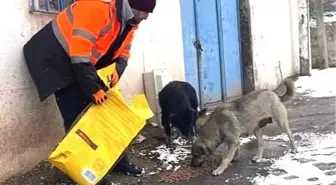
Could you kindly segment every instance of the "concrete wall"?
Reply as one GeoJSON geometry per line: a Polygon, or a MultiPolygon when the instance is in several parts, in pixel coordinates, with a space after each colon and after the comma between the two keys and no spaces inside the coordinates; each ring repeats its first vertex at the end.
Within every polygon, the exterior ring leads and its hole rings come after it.
{"type": "Polygon", "coordinates": [[[250,11],[252,51],[255,87],[256,89],[265,88],[273,88],[280,83],[281,77],[279,67],[279,60],[281,65],[281,69],[284,77],[285,77],[299,73],[299,23],[298,0],[261,0],[259,1],[250,1],[250,11]]]}
{"type": "Polygon", "coordinates": [[[185,80],[184,66],[183,47],[182,30],[180,8],[179,0],[158,0],[154,13],[145,22],[141,23],[140,28],[137,32],[132,47],[132,55],[127,69],[120,82],[119,86],[124,90],[125,96],[129,98],[132,93],[137,92],[143,92],[142,73],[151,71],[154,69],[167,69],[172,73],[173,79],[185,80]]]}
{"type": "MultiPolygon", "coordinates": [[[[14,174],[25,171],[47,157],[55,145],[63,135],[63,129],[61,125],[61,119],[53,97],[51,97],[43,103],[39,102],[37,93],[29,75],[22,54],[22,46],[29,38],[45,24],[54,17],[50,15],[30,14],[28,0],[11,0],[9,1],[4,1],[0,9],[0,21],[3,25],[0,30],[0,100],[0,167],[0,182],[14,174]]],[[[179,4],[179,0],[158,0],[156,9],[154,14],[150,16],[149,20],[143,23],[136,35],[132,49],[132,56],[125,74],[121,79],[120,86],[128,98],[135,93],[143,92],[142,72],[160,68],[165,68],[171,70],[174,79],[184,79],[184,70],[181,26],[179,4]]]]}

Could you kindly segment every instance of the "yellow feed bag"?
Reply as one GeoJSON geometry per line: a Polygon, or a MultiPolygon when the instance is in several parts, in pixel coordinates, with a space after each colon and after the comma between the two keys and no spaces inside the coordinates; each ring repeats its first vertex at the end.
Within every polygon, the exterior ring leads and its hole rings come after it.
{"type": "Polygon", "coordinates": [[[92,105],[79,116],[76,123],[66,135],[49,157],[48,161],[70,177],[80,185],[89,185],[98,183],[103,178],[118,159],[122,153],[145,125],[147,119],[151,118],[154,114],[150,109],[144,94],[133,96],[131,105],[128,105],[122,95],[121,91],[115,87],[107,92],[107,99],[102,105],[92,105]]]}

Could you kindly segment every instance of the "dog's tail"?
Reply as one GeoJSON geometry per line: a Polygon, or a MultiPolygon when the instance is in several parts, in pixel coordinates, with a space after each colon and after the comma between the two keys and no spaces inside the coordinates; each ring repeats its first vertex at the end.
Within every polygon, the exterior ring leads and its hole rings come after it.
{"type": "Polygon", "coordinates": [[[295,91],[295,86],[293,81],[288,78],[287,78],[272,92],[275,92],[280,98],[281,102],[286,103],[290,103],[294,98],[296,94],[295,91]],[[285,87],[286,91],[284,92],[283,88],[284,89],[285,87]]]}

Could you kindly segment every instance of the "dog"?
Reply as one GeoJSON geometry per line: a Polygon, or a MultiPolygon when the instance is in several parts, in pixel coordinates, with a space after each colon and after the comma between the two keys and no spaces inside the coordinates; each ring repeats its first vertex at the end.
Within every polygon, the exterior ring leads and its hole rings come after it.
{"type": "Polygon", "coordinates": [[[212,173],[213,176],[221,175],[227,168],[231,161],[239,159],[239,140],[241,136],[247,136],[253,134],[256,136],[258,144],[256,154],[251,161],[259,162],[263,154],[263,148],[264,142],[262,138],[263,133],[261,129],[274,120],[288,137],[290,141],[291,150],[292,154],[297,152],[297,148],[294,142],[293,136],[288,124],[287,111],[285,104],[291,102],[295,95],[295,89],[293,81],[286,79],[273,91],[267,89],[259,90],[249,93],[237,100],[229,103],[223,103],[216,107],[214,111],[209,115],[201,115],[196,124],[200,124],[199,135],[193,143],[191,153],[192,157],[190,165],[193,167],[200,167],[208,156],[209,156],[215,151],[218,146],[224,142],[228,143],[228,151],[217,168],[212,173]],[[286,89],[285,95],[280,95],[280,89],[285,87],[286,89]]]}
{"type": "Polygon", "coordinates": [[[195,138],[196,132],[195,126],[196,120],[198,116],[198,105],[199,107],[196,91],[192,85],[186,82],[182,81],[172,81],[167,84],[158,94],[159,105],[161,109],[161,121],[164,128],[165,133],[166,137],[166,144],[171,146],[172,142],[171,137],[171,128],[176,127],[180,131],[183,136],[195,138]]]}

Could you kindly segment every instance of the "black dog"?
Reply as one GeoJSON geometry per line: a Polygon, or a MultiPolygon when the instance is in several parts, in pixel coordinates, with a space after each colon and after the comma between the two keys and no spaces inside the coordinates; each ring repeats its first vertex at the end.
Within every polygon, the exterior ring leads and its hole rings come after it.
{"type": "Polygon", "coordinates": [[[189,83],[181,81],[172,81],[165,86],[158,94],[159,104],[161,108],[161,121],[165,131],[167,143],[169,145],[171,145],[171,126],[176,127],[183,135],[188,137],[196,135],[196,120],[198,116],[198,110],[197,112],[198,105],[198,101],[195,89],[189,83]]]}

